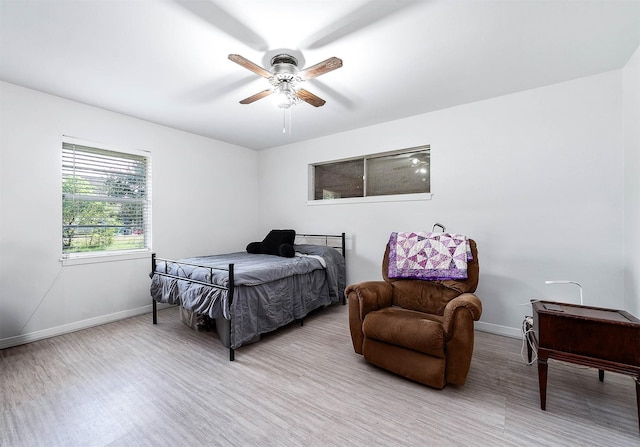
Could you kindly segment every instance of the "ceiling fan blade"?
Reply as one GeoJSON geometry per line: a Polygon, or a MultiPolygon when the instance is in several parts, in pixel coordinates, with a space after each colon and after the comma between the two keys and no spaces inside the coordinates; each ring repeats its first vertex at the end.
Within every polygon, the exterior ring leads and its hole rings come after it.
{"type": "Polygon", "coordinates": [[[268,49],[268,45],[265,40],[246,25],[239,20],[211,1],[191,0],[172,0],[204,21],[212,25],[237,40],[257,51],[264,51],[268,49]]]}
{"type": "Polygon", "coordinates": [[[267,89],[251,96],[240,101],[240,104],[249,104],[272,94],[274,90],[270,89],[267,89]]]}
{"type": "Polygon", "coordinates": [[[257,74],[267,79],[272,78],[273,74],[263,68],[243,57],[237,54],[229,54],[228,58],[232,61],[257,74]]]}
{"type": "Polygon", "coordinates": [[[331,57],[331,58],[307,68],[299,72],[298,75],[302,81],[314,78],[321,75],[339,68],[343,66],[343,61],[336,57],[331,57]]]}
{"type": "Polygon", "coordinates": [[[327,102],[322,99],[308,91],[304,89],[300,89],[296,91],[296,96],[300,99],[316,107],[322,106],[327,102]]]}
{"type": "Polygon", "coordinates": [[[419,5],[422,0],[370,0],[354,11],[345,16],[331,25],[309,37],[306,41],[301,44],[301,48],[316,49],[323,47],[346,36],[368,27],[376,22],[387,19],[388,17],[412,6],[419,5]]]}
{"type": "Polygon", "coordinates": [[[314,82],[314,89],[318,88],[324,97],[325,95],[330,96],[331,103],[335,102],[352,111],[355,106],[356,102],[351,98],[345,95],[322,80],[316,79],[314,82]]]}

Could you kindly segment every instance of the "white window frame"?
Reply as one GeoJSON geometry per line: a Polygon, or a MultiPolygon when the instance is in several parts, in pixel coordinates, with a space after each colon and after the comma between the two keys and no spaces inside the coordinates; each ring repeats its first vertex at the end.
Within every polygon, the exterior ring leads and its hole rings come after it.
{"type": "MultiPolygon", "coordinates": [[[[151,152],[140,150],[117,147],[113,145],[94,142],[68,136],[63,136],[60,147],[61,153],[60,165],[62,169],[62,148],[64,144],[83,146],[117,153],[140,156],[146,158],[147,171],[146,174],[146,207],[144,219],[144,248],[140,248],[119,250],[108,250],[88,252],[66,253],[61,253],[60,260],[63,266],[128,260],[148,258],[152,250],[152,210],[151,206],[152,202],[152,183],[151,152]]],[[[62,238],[62,220],[59,235],[62,238]]],[[[63,178],[61,173],[61,189],[63,178]]],[[[62,190],[60,196],[62,199],[62,190]]]]}

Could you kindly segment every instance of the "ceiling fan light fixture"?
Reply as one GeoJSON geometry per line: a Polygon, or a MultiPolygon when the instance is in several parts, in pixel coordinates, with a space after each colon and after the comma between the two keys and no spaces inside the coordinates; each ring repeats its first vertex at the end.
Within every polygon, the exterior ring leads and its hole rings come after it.
{"type": "Polygon", "coordinates": [[[288,82],[281,82],[276,88],[276,103],[279,108],[288,108],[295,104],[295,93],[290,83],[288,82]]]}

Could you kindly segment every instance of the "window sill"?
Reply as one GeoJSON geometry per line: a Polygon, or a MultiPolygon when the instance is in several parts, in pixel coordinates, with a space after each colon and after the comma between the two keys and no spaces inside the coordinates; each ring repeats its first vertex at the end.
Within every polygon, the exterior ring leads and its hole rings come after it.
{"type": "Polygon", "coordinates": [[[60,260],[63,266],[69,266],[86,264],[110,262],[134,260],[139,259],[145,259],[150,258],[151,250],[149,249],[143,249],[139,250],[134,250],[123,252],[116,252],[86,253],[77,253],[66,255],[66,257],[62,257],[60,260]]]}
{"type": "Polygon", "coordinates": [[[410,194],[390,195],[382,196],[360,197],[336,199],[308,200],[306,205],[311,206],[333,205],[348,204],[372,203],[385,202],[417,201],[427,201],[432,199],[432,193],[420,193],[418,194],[410,194]]]}

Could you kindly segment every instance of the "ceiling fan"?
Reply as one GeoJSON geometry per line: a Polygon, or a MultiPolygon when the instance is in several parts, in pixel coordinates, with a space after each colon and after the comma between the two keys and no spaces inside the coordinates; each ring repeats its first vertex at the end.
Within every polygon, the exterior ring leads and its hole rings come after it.
{"type": "Polygon", "coordinates": [[[339,68],[343,65],[342,60],[336,57],[332,57],[324,61],[299,71],[297,59],[289,54],[278,54],[271,59],[271,69],[267,70],[260,66],[237,54],[231,54],[227,57],[232,61],[268,80],[273,87],[262,91],[240,101],[241,104],[249,104],[274,93],[278,95],[277,102],[279,107],[287,109],[301,100],[317,107],[323,106],[326,101],[305,89],[297,85],[302,82],[319,76],[339,68]]]}

